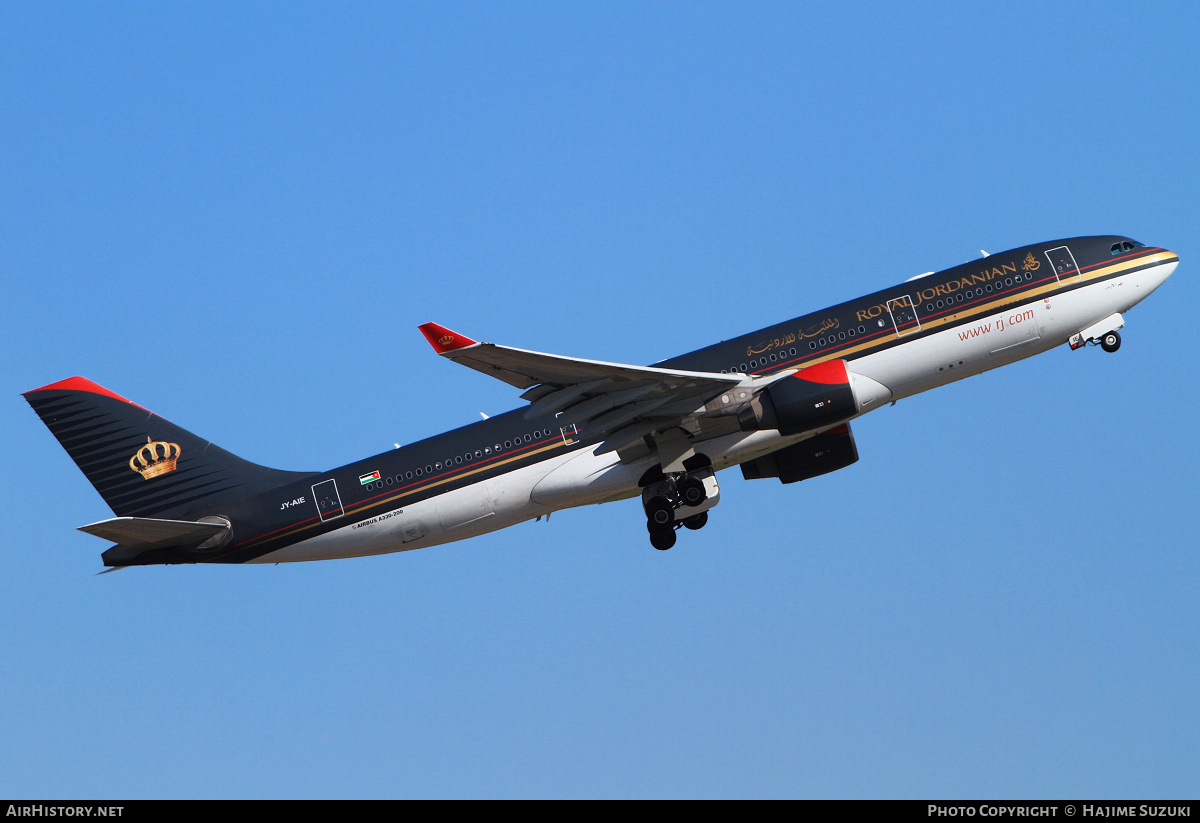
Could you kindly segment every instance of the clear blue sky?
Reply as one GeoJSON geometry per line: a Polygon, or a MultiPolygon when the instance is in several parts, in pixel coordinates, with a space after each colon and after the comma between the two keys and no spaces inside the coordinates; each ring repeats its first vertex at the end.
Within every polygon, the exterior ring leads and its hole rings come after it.
{"type": "Polygon", "coordinates": [[[1192,3],[682,4],[44,4],[0,6],[0,342],[3,348],[0,645],[0,796],[101,797],[709,796],[1196,797],[1200,781],[1196,380],[1200,71],[1200,17],[1192,3]],[[460,544],[378,558],[277,566],[141,568],[95,578],[106,543],[73,529],[111,515],[18,393],[80,373],[249,459],[284,469],[321,470],[517,406],[517,391],[436,357],[415,327],[431,319],[482,340],[619,362],[648,363],[991,252],[1051,238],[1119,232],[1182,254],[1178,274],[1129,316],[1120,353],[1060,350],[873,412],[855,425],[860,463],[795,487],[723,473],[723,496],[707,527],[664,554],[650,549],[636,501],[571,511],[460,544]]]}

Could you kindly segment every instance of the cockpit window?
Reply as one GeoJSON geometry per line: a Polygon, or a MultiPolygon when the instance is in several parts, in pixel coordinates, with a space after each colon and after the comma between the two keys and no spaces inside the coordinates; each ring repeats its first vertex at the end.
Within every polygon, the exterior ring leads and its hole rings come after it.
{"type": "Polygon", "coordinates": [[[1135,247],[1135,243],[1128,241],[1123,241],[1121,245],[1125,251],[1132,251],[1135,247]]]}

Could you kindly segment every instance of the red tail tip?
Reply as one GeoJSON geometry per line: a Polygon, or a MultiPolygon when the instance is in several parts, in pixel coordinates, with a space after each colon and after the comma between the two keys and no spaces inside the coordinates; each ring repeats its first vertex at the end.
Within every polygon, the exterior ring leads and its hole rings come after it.
{"type": "Polygon", "coordinates": [[[442,354],[459,349],[475,345],[477,341],[466,336],[452,331],[435,323],[427,323],[418,327],[437,353],[442,354]]]}
{"type": "Polygon", "coordinates": [[[129,404],[139,408],[145,409],[139,405],[81,376],[75,376],[23,393],[25,395],[43,391],[81,391],[93,393],[109,397],[129,404]]]}

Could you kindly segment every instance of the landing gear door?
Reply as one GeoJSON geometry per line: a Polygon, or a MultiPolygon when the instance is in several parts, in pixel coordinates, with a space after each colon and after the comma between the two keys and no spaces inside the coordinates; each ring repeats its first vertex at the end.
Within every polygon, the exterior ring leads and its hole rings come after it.
{"type": "Polygon", "coordinates": [[[1048,250],[1045,254],[1060,283],[1074,283],[1081,279],[1081,274],[1070,250],[1066,245],[1048,250]]]}
{"type": "Polygon", "coordinates": [[[920,331],[921,326],[916,313],[915,305],[907,294],[887,301],[887,308],[891,316],[898,338],[914,332],[920,331]]]}
{"type": "Polygon", "coordinates": [[[342,516],[344,512],[334,479],[330,479],[312,486],[313,498],[318,510],[319,515],[322,522],[342,516]]]}

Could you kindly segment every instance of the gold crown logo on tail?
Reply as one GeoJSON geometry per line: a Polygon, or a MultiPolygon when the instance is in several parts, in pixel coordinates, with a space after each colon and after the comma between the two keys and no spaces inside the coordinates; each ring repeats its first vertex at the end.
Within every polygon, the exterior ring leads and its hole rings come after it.
{"type": "Polygon", "coordinates": [[[146,445],[142,446],[129,461],[130,468],[139,473],[147,480],[176,470],[177,462],[182,450],[178,444],[161,441],[154,441],[148,436],[146,445]]]}

